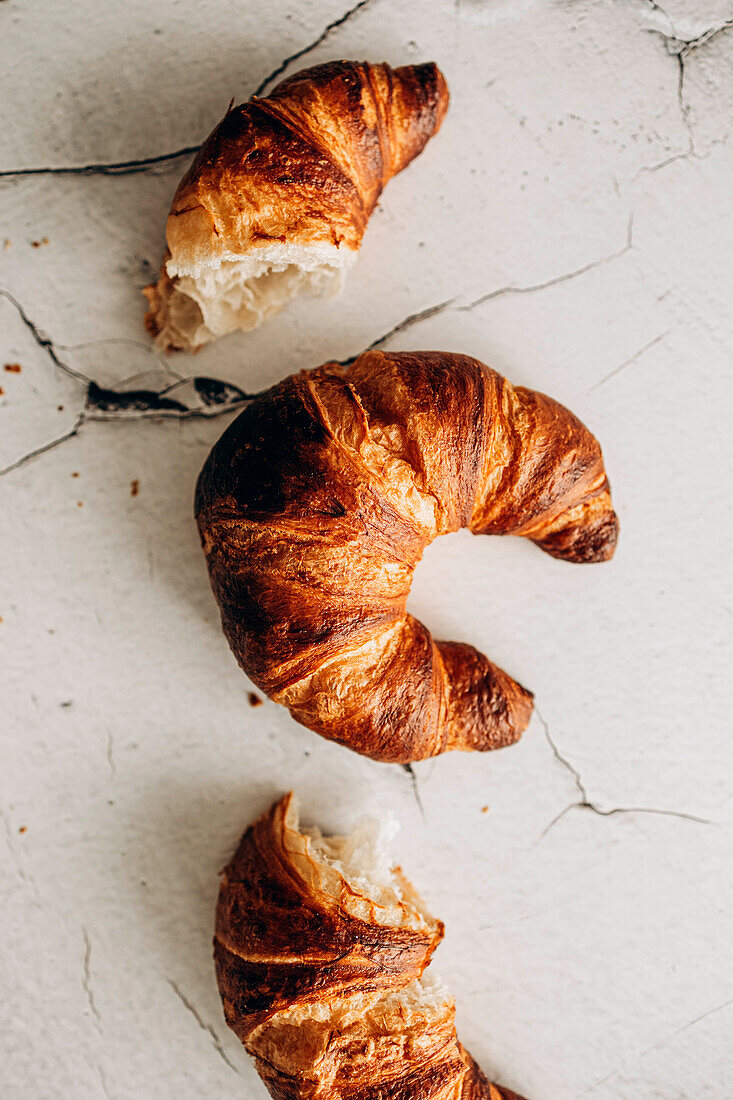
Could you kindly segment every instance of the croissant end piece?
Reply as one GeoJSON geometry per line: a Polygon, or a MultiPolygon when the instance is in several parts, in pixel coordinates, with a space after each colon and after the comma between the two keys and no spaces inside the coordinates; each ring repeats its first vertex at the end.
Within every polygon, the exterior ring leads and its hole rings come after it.
{"type": "Polygon", "coordinates": [[[406,1100],[522,1100],[517,1094],[490,1084],[456,1038],[454,1002],[439,982],[422,975],[443,935],[443,926],[430,915],[410,884],[392,867],[385,846],[386,837],[376,822],[362,824],[350,837],[323,837],[318,830],[299,829],[297,804],[290,793],[246,831],[224,875],[218,901],[214,947],[215,964],[226,1020],[253,1057],[262,1080],[275,1100],[374,1100],[377,1096],[406,1100]]]}
{"type": "Polygon", "coordinates": [[[288,707],[295,719],[319,733],[378,760],[405,763],[453,750],[489,750],[516,742],[531,716],[532,695],[470,645],[434,641],[428,629],[405,611],[413,572],[425,548],[438,535],[465,527],[476,533],[526,536],[553,555],[574,562],[604,561],[612,556],[618,533],[599,443],[571,413],[544,395],[513,385],[477,360],[447,353],[365,352],[348,369],[332,364],[288,378],[254,401],[229,427],[211,451],[198,480],[195,511],[225,634],[242,668],[263,691],[288,707]]]}
{"type": "Polygon", "coordinates": [[[356,257],[368,219],[387,181],[415,158],[438,129],[448,107],[448,91],[440,70],[432,63],[400,68],[341,60],[305,70],[283,81],[267,96],[231,109],[205,142],[177,190],[167,224],[167,250],[158,281],[144,289],[150,307],[144,323],[161,348],[193,350],[226,332],[254,329],[296,295],[334,293],[356,257]]]}

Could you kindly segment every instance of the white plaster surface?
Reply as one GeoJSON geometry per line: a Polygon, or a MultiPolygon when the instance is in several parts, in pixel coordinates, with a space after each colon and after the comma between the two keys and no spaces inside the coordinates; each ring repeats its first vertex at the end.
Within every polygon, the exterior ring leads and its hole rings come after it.
{"type": "Polygon", "coordinates": [[[574,568],[520,542],[450,536],[430,548],[416,576],[411,607],[441,636],[471,641],[535,691],[539,710],[519,746],[491,755],[452,755],[415,767],[424,818],[403,770],[363,760],[301,728],[277,705],[248,706],[248,685],[221,636],[191,515],[194,476],[229,417],[85,423],[73,438],[2,476],[2,759],[0,1091],[4,1100],[154,1100],[265,1096],[258,1078],[222,1017],[209,949],[219,872],[242,829],[282,790],[296,788],[309,820],[339,830],[360,815],[392,809],[403,822],[397,856],[448,928],[434,965],[457,994],[461,1037],[489,1073],[533,1100],[727,1100],[733,1093],[733,979],[731,954],[730,445],[733,254],[733,6],[729,0],[547,0],[367,0],[311,50],[327,25],[345,15],[344,1],[128,0],[124,3],[0,2],[0,289],[0,436],[2,467],[72,429],[83,406],[84,384],[53,363],[43,333],[63,363],[106,386],[148,371],[134,386],[161,389],[170,368],[257,389],[296,369],[354,353],[411,315],[450,299],[452,304],[396,334],[387,347],[462,350],[570,405],[602,439],[623,533],[612,564],[574,568]],[[443,130],[417,162],[388,185],[344,294],[337,300],[299,303],[255,334],[236,336],[168,365],[149,352],[139,291],[159,262],[165,213],[186,157],[111,175],[98,168],[196,146],[234,98],[244,100],[285,57],[306,50],[286,71],[333,57],[440,62],[453,99],[443,130]]]}

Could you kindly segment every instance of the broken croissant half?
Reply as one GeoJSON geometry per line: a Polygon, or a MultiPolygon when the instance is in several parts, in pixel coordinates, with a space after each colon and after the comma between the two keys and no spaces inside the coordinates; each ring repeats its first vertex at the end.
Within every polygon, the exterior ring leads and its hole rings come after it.
{"type": "Polygon", "coordinates": [[[532,694],[469,644],[434,640],[429,630],[405,610],[413,574],[426,546],[438,536],[467,526],[474,534],[523,536],[553,556],[571,562],[601,562],[613,556],[618,528],[599,442],[572,413],[541,393],[516,386],[474,358],[442,352],[390,353],[370,350],[346,367],[333,363],[289,377],[253,401],[228,428],[208,456],[197,485],[195,511],[223,629],[242,668],[258,686],[307,727],[374,759],[404,764],[451,750],[490,750],[515,742],[531,718],[532,694]]]}
{"type": "Polygon", "coordinates": [[[297,801],[289,793],[247,830],[224,874],[218,901],[214,947],[216,971],[226,1019],[254,1059],[262,1080],[275,1100],[522,1100],[514,1092],[490,1083],[457,1039],[454,1002],[443,986],[423,973],[443,935],[443,925],[430,915],[413,888],[388,858],[388,832],[376,822],[362,824],[348,837],[322,836],[319,831],[299,828],[297,801]]]}
{"type": "Polygon", "coordinates": [[[230,109],[206,141],[177,189],[166,227],[167,249],[158,281],[144,289],[150,307],[144,323],[161,348],[191,350],[229,332],[256,328],[298,294],[318,295],[335,292],[355,259],[369,218],[387,181],[415,158],[439,127],[448,107],[448,89],[435,63],[391,69],[390,65],[340,60],[308,69],[283,81],[269,95],[230,109]]]}

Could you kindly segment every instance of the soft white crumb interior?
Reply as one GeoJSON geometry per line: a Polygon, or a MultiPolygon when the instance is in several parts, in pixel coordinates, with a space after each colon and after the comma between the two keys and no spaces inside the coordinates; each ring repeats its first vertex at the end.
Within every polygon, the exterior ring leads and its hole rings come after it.
{"type": "Polygon", "coordinates": [[[323,836],[319,829],[302,829],[303,835],[309,837],[311,855],[336,870],[354,890],[381,904],[385,904],[387,892],[402,901],[403,895],[402,885],[395,875],[390,846],[399,831],[399,824],[390,813],[382,819],[366,818],[360,821],[347,837],[323,836]]]}
{"type": "Polygon", "coordinates": [[[248,331],[258,327],[293,299],[300,296],[316,297],[332,295],[339,291],[356,254],[347,248],[280,246],[256,248],[244,255],[193,268],[180,268],[172,258],[167,265],[168,274],[177,279],[171,295],[177,300],[171,303],[178,328],[183,328],[190,342],[198,345],[237,330],[248,331]]]}

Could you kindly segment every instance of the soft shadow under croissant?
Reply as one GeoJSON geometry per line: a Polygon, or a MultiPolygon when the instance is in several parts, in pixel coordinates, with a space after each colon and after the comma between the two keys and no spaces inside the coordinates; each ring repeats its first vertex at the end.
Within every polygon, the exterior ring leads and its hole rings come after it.
{"type": "Polygon", "coordinates": [[[166,225],[167,251],[158,281],[144,289],[150,307],[145,322],[159,347],[191,350],[229,331],[255,328],[297,294],[328,294],[338,289],[357,252],[369,218],[387,181],[417,156],[440,126],[448,105],[448,89],[435,63],[400,67],[339,60],[307,69],[283,81],[266,97],[231,108],[206,141],[177,189],[166,225]]]}
{"type": "Polygon", "coordinates": [[[489,750],[515,742],[530,719],[532,695],[470,645],[433,640],[429,630],[405,611],[413,572],[425,548],[438,535],[467,527],[475,534],[524,535],[551,555],[573,562],[600,562],[612,557],[618,533],[599,443],[573,414],[545,395],[513,385],[474,358],[446,353],[371,353],[363,353],[347,369],[334,363],[288,378],[265,393],[240,414],[214,446],[198,479],[195,509],[214,592],[220,606],[223,629],[242,668],[260,688],[309,728],[377,760],[406,763],[451,750],[489,750]]]}
{"type": "Polygon", "coordinates": [[[218,901],[214,950],[217,974],[226,1020],[255,1059],[259,1074],[275,1100],[523,1100],[516,1093],[490,1083],[457,1039],[454,1002],[441,985],[422,976],[444,932],[399,870],[390,867],[378,834],[362,830],[356,841],[300,831],[294,797],[288,794],[246,832],[224,874],[218,901]]]}

